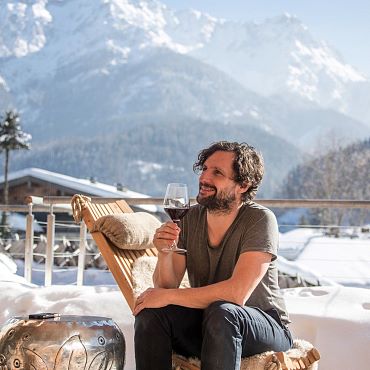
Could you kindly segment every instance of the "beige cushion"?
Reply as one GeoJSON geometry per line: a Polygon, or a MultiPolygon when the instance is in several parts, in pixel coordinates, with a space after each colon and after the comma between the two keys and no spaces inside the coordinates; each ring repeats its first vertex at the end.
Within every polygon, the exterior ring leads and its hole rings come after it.
{"type": "Polygon", "coordinates": [[[145,212],[137,212],[135,213],[127,213],[115,215],[109,215],[101,217],[95,222],[92,232],[99,231],[103,233],[116,247],[123,249],[145,249],[154,247],[153,242],[154,233],[161,223],[157,218],[150,214],[145,212]]]}

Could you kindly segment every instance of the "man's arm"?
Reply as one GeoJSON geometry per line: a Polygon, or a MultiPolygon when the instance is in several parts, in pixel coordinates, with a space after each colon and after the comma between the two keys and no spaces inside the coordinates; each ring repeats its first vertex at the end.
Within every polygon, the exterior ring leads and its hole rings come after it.
{"type": "Polygon", "coordinates": [[[164,288],[168,289],[173,288],[178,288],[181,282],[185,272],[186,268],[186,260],[184,255],[171,252],[160,252],[158,256],[158,260],[156,266],[153,276],[153,282],[155,288],[164,288]]]}
{"type": "Polygon", "coordinates": [[[237,263],[234,269],[233,275],[228,279],[224,281],[206,286],[197,288],[175,289],[148,289],[138,297],[134,313],[135,316],[144,308],[157,308],[172,304],[201,309],[205,308],[214,301],[223,300],[237,304],[242,305],[246,302],[267,271],[271,261],[272,255],[266,252],[250,251],[241,254],[237,263]]]}
{"type": "Polygon", "coordinates": [[[177,241],[180,230],[176,224],[172,222],[167,222],[157,229],[154,237],[153,242],[159,252],[157,264],[153,276],[154,287],[159,288],[178,288],[184,275],[186,268],[186,259],[184,255],[171,252],[162,252],[162,248],[169,248],[172,244],[172,243],[177,241]]]}

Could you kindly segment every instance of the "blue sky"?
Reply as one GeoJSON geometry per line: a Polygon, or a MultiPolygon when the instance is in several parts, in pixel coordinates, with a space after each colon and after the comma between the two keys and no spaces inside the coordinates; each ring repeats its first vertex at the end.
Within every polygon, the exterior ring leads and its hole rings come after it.
{"type": "Polygon", "coordinates": [[[319,39],[325,40],[338,51],[340,52],[346,62],[356,67],[370,77],[370,0],[161,0],[173,9],[184,9],[191,8],[206,12],[213,16],[227,19],[243,21],[261,21],[269,17],[279,15],[285,12],[295,15],[307,26],[312,34],[319,39]]]}

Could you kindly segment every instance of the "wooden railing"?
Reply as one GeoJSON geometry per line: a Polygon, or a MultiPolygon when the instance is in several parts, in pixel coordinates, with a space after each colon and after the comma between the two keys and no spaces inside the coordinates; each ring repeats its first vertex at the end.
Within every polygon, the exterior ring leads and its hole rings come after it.
{"type": "MultiPolygon", "coordinates": [[[[34,212],[43,212],[48,213],[47,218],[47,244],[45,260],[45,278],[44,283],[46,287],[52,285],[52,278],[54,257],[55,231],[55,213],[62,213],[71,212],[71,197],[59,196],[61,197],[50,196],[41,198],[41,197],[28,196],[25,201],[26,205],[18,205],[8,206],[0,205],[0,210],[5,211],[27,213],[26,220],[25,253],[24,276],[27,281],[31,282],[32,276],[33,249],[34,241],[34,212]]],[[[294,199],[257,199],[256,202],[267,207],[276,208],[333,208],[370,209],[370,201],[348,200],[294,199]]],[[[77,273],[77,285],[83,285],[83,279],[86,253],[87,231],[85,224],[81,221],[79,233],[79,249],[77,273]]],[[[125,200],[130,206],[151,205],[162,206],[163,198],[125,198],[125,200]]],[[[91,197],[96,201],[102,200],[106,201],[111,198],[105,198],[91,197]]],[[[194,197],[190,203],[195,203],[194,197]]]]}

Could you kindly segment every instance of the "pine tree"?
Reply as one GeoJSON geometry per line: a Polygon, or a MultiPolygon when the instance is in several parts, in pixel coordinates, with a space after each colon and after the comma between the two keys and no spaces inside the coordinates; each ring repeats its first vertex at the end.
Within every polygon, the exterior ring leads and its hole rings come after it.
{"type": "MultiPolygon", "coordinates": [[[[346,146],[340,145],[327,145],[328,151],[321,153],[311,157],[306,161],[290,171],[284,180],[280,192],[277,196],[282,198],[315,199],[335,199],[362,200],[370,198],[370,184],[368,179],[368,175],[370,170],[370,139],[366,139],[346,146]]],[[[309,212],[309,222],[315,224],[320,223],[324,225],[342,225],[345,220],[345,224],[362,225],[367,222],[369,216],[367,210],[353,210],[344,208],[338,209],[311,209],[309,212]]]]}
{"type": "MultiPolygon", "coordinates": [[[[0,152],[4,152],[5,156],[4,171],[4,185],[3,200],[5,205],[8,205],[9,201],[8,191],[8,182],[9,162],[10,152],[14,150],[30,149],[30,145],[31,135],[26,133],[22,131],[20,123],[20,118],[18,113],[14,110],[10,110],[5,113],[4,119],[0,123],[0,152]]],[[[7,215],[4,211],[2,215],[1,225],[6,228],[7,220],[7,215]]],[[[5,232],[1,233],[4,235],[5,232]]]]}

